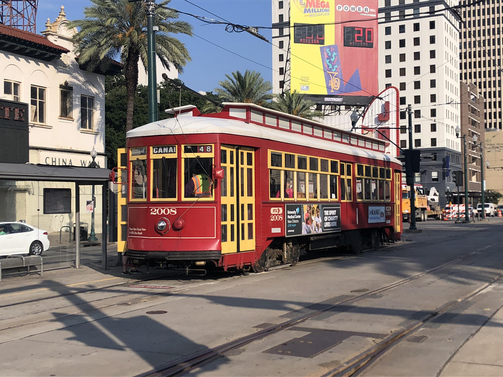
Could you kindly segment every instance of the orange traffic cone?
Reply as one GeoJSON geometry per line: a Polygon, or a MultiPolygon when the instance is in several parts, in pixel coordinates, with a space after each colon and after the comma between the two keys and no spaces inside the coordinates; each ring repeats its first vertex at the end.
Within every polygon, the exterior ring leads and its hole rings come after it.
{"type": "Polygon", "coordinates": [[[501,210],[498,210],[498,217],[503,217],[502,212],[501,210]]]}

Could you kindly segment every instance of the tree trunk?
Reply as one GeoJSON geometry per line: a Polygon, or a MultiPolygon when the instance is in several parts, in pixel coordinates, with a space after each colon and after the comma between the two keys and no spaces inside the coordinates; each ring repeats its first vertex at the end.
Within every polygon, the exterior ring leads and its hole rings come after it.
{"type": "Polygon", "coordinates": [[[133,129],[133,119],[134,109],[135,97],[138,81],[138,70],[139,52],[130,52],[126,60],[125,75],[126,80],[127,100],[126,115],[127,113],[126,124],[126,132],[127,132],[133,129]]]}

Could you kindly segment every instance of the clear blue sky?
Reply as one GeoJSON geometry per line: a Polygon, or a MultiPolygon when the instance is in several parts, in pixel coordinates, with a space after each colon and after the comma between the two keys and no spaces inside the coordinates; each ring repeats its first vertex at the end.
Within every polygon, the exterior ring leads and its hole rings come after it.
{"type": "MultiPolygon", "coordinates": [[[[226,80],[225,75],[237,71],[254,70],[260,72],[266,81],[272,81],[272,45],[245,32],[239,33],[225,31],[225,25],[215,25],[207,24],[192,17],[180,14],[179,20],[188,21],[193,27],[194,36],[177,35],[189,51],[192,61],[184,67],[184,71],[179,77],[187,86],[197,91],[212,91],[219,86],[219,81],[226,80]]],[[[226,21],[240,25],[260,27],[271,27],[271,0],[172,0],[169,6],[180,11],[221,21],[226,21]]],[[[41,0],[38,5],[37,20],[37,33],[43,32],[47,18],[53,23],[59,13],[60,9],[64,5],[67,19],[72,20],[84,18],[84,8],[92,5],[91,0],[41,0]]],[[[270,29],[259,29],[259,33],[272,42],[270,29]]]]}

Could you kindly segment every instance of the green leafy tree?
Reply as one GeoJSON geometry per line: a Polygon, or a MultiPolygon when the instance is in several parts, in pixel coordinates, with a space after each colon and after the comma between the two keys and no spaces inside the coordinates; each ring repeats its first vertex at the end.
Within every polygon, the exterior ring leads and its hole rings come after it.
{"type": "Polygon", "coordinates": [[[286,92],[282,94],[275,96],[275,100],[270,105],[271,108],[275,110],[309,119],[312,119],[316,117],[322,117],[323,113],[319,111],[313,110],[314,105],[311,101],[306,100],[304,95],[296,91],[292,92],[286,92]]]}
{"type": "MultiPolygon", "coordinates": [[[[80,28],[79,32],[73,37],[77,47],[77,53],[80,64],[86,64],[89,70],[93,70],[101,66],[114,57],[119,56],[124,68],[124,72],[127,98],[126,103],[127,114],[126,119],[126,131],[131,130],[134,122],[133,117],[138,81],[138,65],[140,58],[145,68],[148,64],[148,41],[146,4],[142,1],[131,2],[127,0],[92,0],[93,6],[84,8],[85,19],[73,21],[70,26],[80,28]]],[[[167,7],[171,0],[162,0],[156,6],[156,16],[153,24],[159,28],[155,34],[156,52],[163,65],[169,69],[170,62],[180,74],[184,65],[191,59],[183,43],[171,36],[173,34],[182,33],[192,36],[192,28],[190,24],[180,21],[176,21],[178,14],[167,7]]]]}
{"type": "Polygon", "coordinates": [[[244,74],[238,71],[232,73],[232,75],[225,75],[228,79],[219,82],[220,88],[215,89],[216,94],[222,98],[222,100],[229,102],[254,103],[263,106],[274,97],[269,93],[272,89],[272,86],[270,82],[264,81],[259,72],[246,70],[244,74]]]}
{"type": "Polygon", "coordinates": [[[490,190],[485,190],[484,194],[485,198],[485,203],[494,203],[496,206],[499,202],[499,201],[503,196],[503,194],[498,191],[489,189],[490,190]]]}

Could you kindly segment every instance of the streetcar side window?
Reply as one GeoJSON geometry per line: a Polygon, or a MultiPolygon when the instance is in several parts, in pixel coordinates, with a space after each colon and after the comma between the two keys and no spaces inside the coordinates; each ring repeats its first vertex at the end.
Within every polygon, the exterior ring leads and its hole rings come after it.
{"type": "Polygon", "coordinates": [[[132,199],[146,199],[148,177],[147,176],[147,163],[146,159],[137,159],[132,161],[132,192],[131,190],[132,199]]]}
{"type": "Polygon", "coordinates": [[[341,201],[352,201],[352,177],[351,179],[352,172],[352,168],[350,163],[344,163],[340,162],[341,182],[341,201]]]}
{"type": "Polygon", "coordinates": [[[270,169],[270,173],[269,177],[270,183],[270,198],[280,198],[281,196],[281,170],[274,169],[270,169]]]}

